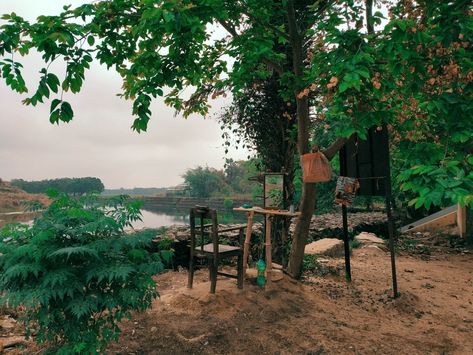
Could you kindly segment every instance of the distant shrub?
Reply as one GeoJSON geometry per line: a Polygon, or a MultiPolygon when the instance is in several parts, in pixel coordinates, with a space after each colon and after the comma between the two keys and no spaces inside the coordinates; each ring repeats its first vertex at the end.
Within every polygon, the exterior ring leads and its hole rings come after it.
{"type": "Polygon", "coordinates": [[[37,342],[46,342],[53,346],[55,353],[96,353],[103,350],[110,341],[117,340],[120,332],[117,323],[135,310],[141,311],[151,306],[153,299],[158,296],[152,276],[164,269],[163,263],[172,257],[170,250],[151,253],[147,251],[156,231],[147,230],[128,235],[123,230],[140,217],[140,204],[122,196],[106,201],[100,200],[93,195],[74,200],[66,195],[58,195],[49,207],[36,219],[31,227],[24,225],[10,225],[0,231],[0,295],[0,307],[5,306],[14,309],[23,305],[26,309],[24,319],[27,335],[34,334],[37,342]]]}
{"type": "Polygon", "coordinates": [[[350,245],[350,249],[355,249],[360,247],[361,245],[361,243],[356,239],[351,239],[349,243],[350,245]]]}
{"type": "Polygon", "coordinates": [[[304,254],[303,265],[303,271],[313,272],[317,271],[320,267],[320,263],[318,262],[317,257],[316,255],[312,255],[306,254],[305,256],[304,254]]]}
{"type": "Polygon", "coordinates": [[[233,208],[233,204],[234,204],[233,200],[229,198],[225,198],[223,202],[223,203],[225,210],[231,210],[233,208]]]}

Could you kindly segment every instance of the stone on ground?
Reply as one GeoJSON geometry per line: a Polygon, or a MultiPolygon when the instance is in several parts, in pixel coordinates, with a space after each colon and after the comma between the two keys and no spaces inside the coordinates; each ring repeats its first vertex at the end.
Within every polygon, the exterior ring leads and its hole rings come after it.
{"type": "Polygon", "coordinates": [[[361,232],[361,233],[356,236],[355,235],[355,240],[356,240],[362,244],[383,244],[384,246],[384,240],[378,237],[373,233],[363,232],[361,232]]]}
{"type": "Polygon", "coordinates": [[[321,255],[333,257],[342,257],[344,254],[344,246],[343,241],[335,238],[325,238],[320,240],[319,240],[306,245],[305,248],[305,254],[312,255],[321,255]]]}
{"type": "Polygon", "coordinates": [[[7,348],[18,346],[22,346],[26,344],[26,340],[25,337],[19,336],[13,336],[9,337],[0,339],[0,348],[3,347],[4,349],[7,348]]]}
{"type": "Polygon", "coordinates": [[[0,319],[0,329],[10,330],[11,329],[15,328],[17,322],[16,321],[16,320],[8,316],[3,317],[5,318],[0,319]]]}

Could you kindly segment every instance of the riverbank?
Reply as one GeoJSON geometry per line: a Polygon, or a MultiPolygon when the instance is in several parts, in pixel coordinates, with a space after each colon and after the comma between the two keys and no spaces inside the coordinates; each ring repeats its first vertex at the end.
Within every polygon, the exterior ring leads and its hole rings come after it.
{"type": "Polygon", "coordinates": [[[0,213],[21,212],[25,211],[27,206],[32,203],[40,203],[44,205],[49,205],[50,201],[45,194],[31,194],[24,191],[0,179],[0,213]]]}
{"type": "Polygon", "coordinates": [[[209,198],[187,197],[176,197],[146,196],[137,198],[143,202],[143,208],[148,210],[171,209],[188,210],[196,206],[196,205],[207,206],[214,209],[221,210],[229,209],[247,204],[255,204],[251,199],[231,198],[209,198]]]}

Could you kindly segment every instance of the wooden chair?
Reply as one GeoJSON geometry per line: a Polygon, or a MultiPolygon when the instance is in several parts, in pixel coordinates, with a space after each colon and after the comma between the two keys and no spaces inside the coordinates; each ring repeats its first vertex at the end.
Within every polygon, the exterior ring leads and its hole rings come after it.
{"type": "Polygon", "coordinates": [[[216,210],[205,207],[197,206],[190,210],[191,243],[190,246],[190,260],[188,282],[188,288],[192,288],[195,264],[194,257],[207,258],[209,270],[209,275],[211,283],[210,292],[215,294],[217,278],[217,275],[222,275],[228,277],[237,279],[238,288],[243,288],[243,242],[245,225],[231,228],[218,229],[217,214],[216,210]],[[221,259],[238,256],[237,271],[237,275],[218,272],[218,264],[221,259]],[[239,246],[232,246],[223,244],[219,244],[219,233],[237,231],[239,231],[239,246]],[[204,235],[209,235],[211,240],[209,244],[204,244],[204,235]],[[196,247],[196,234],[200,234],[200,245],[196,247]],[[204,220],[211,220],[211,224],[204,224],[204,220]],[[196,223],[198,230],[196,231],[196,223]]]}

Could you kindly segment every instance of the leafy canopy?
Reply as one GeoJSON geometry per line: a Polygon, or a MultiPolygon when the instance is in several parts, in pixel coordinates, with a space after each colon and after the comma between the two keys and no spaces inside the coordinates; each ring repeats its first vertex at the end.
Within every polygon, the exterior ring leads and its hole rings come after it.
{"type": "MultiPolygon", "coordinates": [[[[324,20],[317,23],[313,47],[308,56],[311,64],[308,74],[310,84],[300,94],[309,95],[315,108],[315,119],[319,126],[324,125],[326,134],[348,137],[355,132],[362,138],[366,136],[366,128],[384,123],[389,124],[392,138],[392,148],[396,181],[408,199],[408,204],[417,207],[443,206],[453,203],[473,205],[473,65],[473,54],[471,40],[473,36],[473,7],[470,1],[460,0],[456,1],[389,1],[389,19],[380,11],[375,12],[367,19],[372,26],[368,32],[363,24],[367,4],[373,1],[334,3],[331,11],[324,12],[324,20]]],[[[315,139],[319,141],[323,140],[324,134],[319,132],[315,139]]]]}
{"type": "Polygon", "coordinates": [[[99,178],[89,177],[83,178],[65,178],[36,181],[27,181],[20,179],[15,179],[11,181],[11,185],[18,187],[27,192],[32,193],[44,193],[48,191],[48,189],[53,189],[59,192],[75,194],[96,193],[100,193],[104,190],[104,186],[102,182],[99,178]]]}
{"type": "Polygon", "coordinates": [[[208,112],[209,100],[230,91],[236,97],[244,95],[247,88],[276,74],[280,87],[277,93],[288,103],[296,97],[299,151],[307,151],[309,138],[308,109],[306,97],[310,96],[313,119],[325,120],[326,129],[335,132],[334,136],[348,137],[355,132],[363,137],[370,126],[388,122],[405,163],[399,176],[402,187],[412,198],[410,203],[418,207],[453,202],[472,204],[472,129],[471,70],[472,6],[469,0],[445,1],[385,1],[389,18],[381,11],[370,12],[374,1],[269,1],[256,0],[236,1],[206,0],[113,0],[93,2],[74,9],[67,6],[58,16],[41,16],[33,24],[14,14],[4,15],[0,37],[1,73],[7,84],[15,91],[25,93],[27,89],[21,74],[22,67],[17,58],[34,49],[40,52],[45,63],[37,89],[23,102],[33,105],[52,97],[50,122],[71,121],[73,112],[63,93],[80,91],[88,68],[94,57],[109,68],[114,68],[123,78],[122,97],[133,100],[134,130],[145,131],[151,114],[150,105],[152,98],[163,95],[166,103],[185,114],[208,112]],[[65,78],[60,78],[50,71],[50,63],[62,59],[66,67],[65,78]],[[216,27],[225,29],[227,36],[221,36],[216,27]]]}

